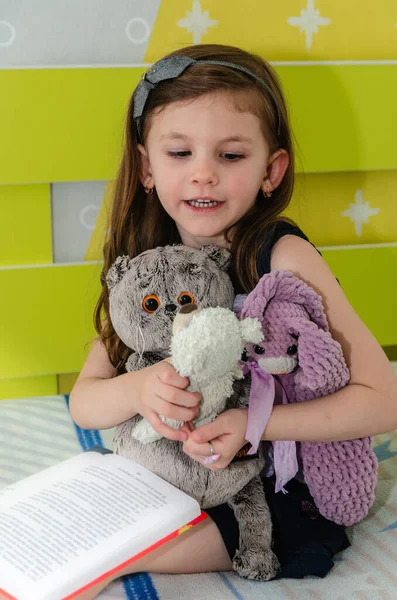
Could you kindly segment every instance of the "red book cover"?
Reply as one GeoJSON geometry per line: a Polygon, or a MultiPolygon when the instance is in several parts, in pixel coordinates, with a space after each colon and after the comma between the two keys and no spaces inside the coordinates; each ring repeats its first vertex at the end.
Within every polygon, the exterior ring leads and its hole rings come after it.
{"type": "MultiPolygon", "coordinates": [[[[66,596],[61,600],[71,600],[96,585],[110,578],[114,575],[123,570],[127,566],[161,546],[172,539],[182,534],[193,526],[206,519],[208,516],[203,510],[200,515],[188,523],[150,546],[114,568],[104,573],[99,577],[87,584],[81,588],[66,596]]],[[[19,600],[5,591],[0,588],[0,600],[6,599],[9,600],[19,600]]]]}

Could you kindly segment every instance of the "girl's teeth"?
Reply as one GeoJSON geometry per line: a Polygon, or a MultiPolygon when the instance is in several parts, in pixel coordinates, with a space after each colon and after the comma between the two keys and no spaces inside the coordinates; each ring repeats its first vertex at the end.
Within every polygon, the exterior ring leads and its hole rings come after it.
{"type": "Polygon", "coordinates": [[[220,203],[216,201],[201,201],[191,200],[193,201],[188,201],[188,204],[194,207],[200,208],[204,208],[216,206],[220,203]]]}

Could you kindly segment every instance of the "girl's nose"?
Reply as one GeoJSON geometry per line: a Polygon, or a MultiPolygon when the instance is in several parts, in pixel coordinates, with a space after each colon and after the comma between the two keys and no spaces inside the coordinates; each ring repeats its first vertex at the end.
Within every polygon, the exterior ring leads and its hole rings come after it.
{"type": "Polygon", "coordinates": [[[218,183],[218,177],[215,166],[210,160],[202,160],[196,162],[193,168],[192,175],[191,179],[193,183],[204,185],[208,185],[209,184],[213,185],[218,183]]]}

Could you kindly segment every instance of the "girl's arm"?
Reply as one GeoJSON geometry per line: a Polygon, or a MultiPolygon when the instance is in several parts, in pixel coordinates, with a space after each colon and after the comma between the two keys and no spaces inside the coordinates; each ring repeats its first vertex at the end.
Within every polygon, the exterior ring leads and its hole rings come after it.
{"type": "MultiPolygon", "coordinates": [[[[397,379],[382,349],[350,305],[331,271],[316,250],[306,241],[296,236],[287,235],[279,240],[274,246],[271,258],[271,269],[289,270],[305,281],[321,294],[333,337],[340,342],[351,374],[351,380],[345,388],[333,394],[309,401],[275,406],[262,437],[265,440],[332,441],[353,439],[391,431],[397,427],[397,379]]],[[[183,447],[187,454],[213,470],[224,468],[246,442],[247,410],[243,409],[226,410],[212,422],[193,431],[183,447]],[[203,462],[210,454],[210,440],[215,453],[221,453],[221,458],[213,464],[203,462]]]]}
{"type": "Polygon", "coordinates": [[[325,397],[306,402],[275,406],[262,439],[271,440],[330,441],[352,439],[391,431],[397,428],[397,379],[389,362],[381,347],[350,305],[343,291],[325,262],[313,246],[297,236],[286,235],[275,244],[271,257],[271,268],[291,271],[313,288],[322,296],[332,335],[341,344],[351,375],[350,383],[340,391],[325,397]]]}
{"type": "Polygon", "coordinates": [[[128,419],[137,414],[133,399],[125,396],[124,376],[114,377],[116,372],[109,359],[105,348],[99,340],[95,340],[80,374],[71,392],[69,404],[72,418],[81,428],[96,429],[104,429],[112,427],[128,419]]]}
{"type": "Polygon", "coordinates": [[[90,429],[107,429],[126,421],[138,413],[147,418],[155,430],[161,435],[170,439],[184,441],[187,437],[186,432],[175,430],[162,422],[160,415],[183,421],[189,421],[197,417],[200,394],[184,390],[189,384],[188,379],[180,376],[166,359],[152,366],[115,377],[115,370],[111,364],[105,348],[101,342],[96,339],[70,396],[70,409],[72,418],[80,427],[90,429]]]}

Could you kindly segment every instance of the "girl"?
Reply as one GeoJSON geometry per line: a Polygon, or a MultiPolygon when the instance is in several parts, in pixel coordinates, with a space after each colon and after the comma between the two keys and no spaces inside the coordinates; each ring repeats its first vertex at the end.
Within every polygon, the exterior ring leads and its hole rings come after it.
{"type": "MultiPolygon", "coordinates": [[[[275,406],[262,440],[337,441],[387,432],[397,427],[397,380],[383,351],[349,304],[340,286],[320,255],[298,228],[279,218],[291,199],[294,180],[294,156],[291,132],[284,100],[275,74],[265,61],[237,48],[218,45],[199,45],[176,51],[152,67],[141,81],[131,98],[127,116],[124,152],[116,184],[109,237],[104,249],[104,273],[119,255],[127,254],[132,257],[147,249],[174,243],[198,247],[209,243],[230,248],[233,258],[230,272],[237,292],[250,292],[263,274],[271,269],[289,270],[308,283],[322,296],[333,336],[341,343],[351,374],[350,385],[335,394],[309,402],[275,406]]],[[[184,451],[191,457],[202,462],[213,453],[221,456],[207,468],[220,469],[226,467],[246,442],[247,409],[227,410],[213,422],[192,432],[188,426],[176,432],[161,421],[159,414],[188,422],[197,416],[199,395],[185,390],[189,380],[178,375],[167,360],[137,372],[127,373],[122,369],[129,351],[117,337],[109,319],[108,292],[105,283],[95,312],[98,335],[71,395],[70,406],[73,419],[83,428],[109,429],[139,413],[163,436],[183,442],[184,451]]],[[[233,516],[214,510],[209,519],[130,566],[128,570],[168,573],[184,573],[231,570],[233,516]]],[[[94,597],[105,584],[101,585],[84,598],[94,597]]]]}

